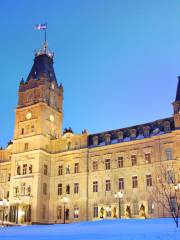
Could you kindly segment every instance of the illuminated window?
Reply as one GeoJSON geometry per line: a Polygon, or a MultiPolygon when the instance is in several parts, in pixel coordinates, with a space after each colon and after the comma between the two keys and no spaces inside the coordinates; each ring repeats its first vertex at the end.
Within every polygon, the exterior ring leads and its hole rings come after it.
{"type": "Polygon", "coordinates": [[[148,164],[152,163],[151,162],[151,154],[149,153],[145,153],[145,162],[148,164]]]}
{"type": "Polygon", "coordinates": [[[74,218],[79,218],[79,209],[80,208],[76,207],[74,209],[74,218]]]}
{"type": "Polygon", "coordinates": [[[152,200],[150,200],[152,199],[148,200],[148,214],[154,214],[154,204],[152,200]]]}
{"type": "Polygon", "coordinates": [[[61,219],[62,217],[62,208],[63,207],[59,206],[57,208],[57,219],[61,219]]]}

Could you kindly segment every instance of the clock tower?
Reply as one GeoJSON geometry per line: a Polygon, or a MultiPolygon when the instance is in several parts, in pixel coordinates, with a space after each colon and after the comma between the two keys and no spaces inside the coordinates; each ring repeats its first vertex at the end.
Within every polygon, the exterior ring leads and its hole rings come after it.
{"type": "Polygon", "coordinates": [[[174,116],[174,120],[176,129],[180,129],[180,77],[178,77],[178,83],[177,87],[176,98],[174,102],[173,101],[174,116]]]}
{"type": "Polygon", "coordinates": [[[35,53],[34,63],[28,76],[25,82],[23,79],[20,83],[18,97],[18,105],[16,111],[15,129],[14,134],[14,139],[21,139],[25,137],[38,135],[42,135],[47,137],[51,139],[60,137],[62,133],[62,109],[63,93],[63,89],[62,85],[58,85],[55,74],[53,66],[53,53],[47,50],[47,45],[45,45],[42,50],[35,53]]]}
{"type": "MultiPolygon", "coordinates": [[[[51,159],[51,140],[61,138],[62,132],[62,115],[63,89],[62,84],[58,85],[55,74],[53,64],[53,53],[48,50],[46,42],[41,50],[36,52],[33,65],[27,78],[25,81],[22,79],[19,86],[18,97],[18,104],[16,109],[15,120],[14,136],[12,148],[12,164],[10,192],[10,201],[12,204],[17,201],[17,196],[21,204],[22,211],[26,211],[26,214],[32,223],[45,223],[49,217],[49,208],[50,204],[49,200],[50,192],[50,181],[52,172],[51,159]]],[[[11,208],[13,215],[13,204],[11,208]]]]}

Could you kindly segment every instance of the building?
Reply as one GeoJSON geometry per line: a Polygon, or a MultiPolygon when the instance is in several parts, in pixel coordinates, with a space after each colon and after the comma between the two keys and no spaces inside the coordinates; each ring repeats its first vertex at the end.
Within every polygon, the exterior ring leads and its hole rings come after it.
{"type": "Polygon", "coordinates": [[[0,218],[15,223],[64,223],[64,218],[68,222],[91,220],[102,218],[129,217],[137,218],[146,216],[147,218],[168,216],[167,210],[154,201],[152,190],[156,184],[157,176],[156,172],[160,169],[162,162],[168,167],[168,173],[175,174],[175,178],[179,183],[180,177],[180,79],[178,84],[176,98],[173,104],[173,113],[171,117],[140,125],[90,135],[85,129],[81,134],[74,134],[71,128],[62,131],[63,109],[63,87],[57,82],[53,66],[53,55],[45,44],[42,50],[36,52],[32,68],[26,80],[20,82],[18,94],[18,102],[15,114],[14,137],[5,149],[0,149],[0,198],[9,200],[1,207],[0,218]],[[115,192],[120,192],[122,199],[115,198],[115,192]]]}

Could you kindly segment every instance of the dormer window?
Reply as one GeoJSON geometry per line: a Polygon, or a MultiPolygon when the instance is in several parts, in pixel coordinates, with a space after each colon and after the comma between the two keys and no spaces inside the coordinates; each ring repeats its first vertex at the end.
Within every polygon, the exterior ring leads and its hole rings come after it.
{"type": "Polygon", "coordinates": [[[130,132],[130,136],[131,140],[135,140],[136,138],[136,129],[131,129],[130,132]]]}
{"type": "Polygon", "coordinates": [[[143,126],[144,136],[145,137],[149,137],[150,133],[150,127],[149,126],[145,126],[144,128],[143,126]]]}
{"type": "Polygon", "coordinates": [[[111,142],[111,135],[109,134],[105,134],[104,138],[105,140],[105,144],[110,144],[111,142]]]}
{"type": "Polygon", "coordinates": [[[98,136],[95,136],[92,138],[93,142],[93,146],[97,146],[98,144],[98,136]]]}
{"type": "Polygon", "coordinates": [[[117,131],[117,137],[119,142],[123,141],[123,134],[124,136],[123,131],[119,131],[118,133],[117,131]]]}
{"type": "Polygon", "coordinates": [[[170,122],[169,121],[165,121],[164,124],[164,132],[167,133],[171,131],[170,122]]]}

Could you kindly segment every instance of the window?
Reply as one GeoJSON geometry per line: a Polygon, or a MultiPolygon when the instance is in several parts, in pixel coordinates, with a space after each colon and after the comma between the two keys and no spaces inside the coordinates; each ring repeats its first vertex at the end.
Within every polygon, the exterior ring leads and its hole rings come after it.
{"type": "Polygon", "coordinates": [[[174,182],[174,174],[172,170],[168,170],[167,173],[167,177],[166,175],[167,179],[167,183],[169,184],[173,184],[174,182]]]}
{"type": "Polygon", "coordinates": [[[99,207],[95,206],[93,208],[93,217],[96,218],[98,217],[98,208],[99,207]]]}
{"type": "Polygon", "coordinates": [[[138,215],[139,213],[139,208],[138,203],[139,202],[135,201],[133,203],[133,213],[134,215],[138,215]]]}
{"type": "Polygon", "coordinates": [[[132,155],[131,157],[131,161],[132,165],[133,166],[137,165],[137,159],[136,155],[132,155]]]}
{"type": "Polygon", "coordinates": [[[21,133],[23,136],[24,132],[24,128],[21,129],[21,133]]]}
{"type": "Polygon", "coordinates": [[[70,185],[67,185],[66,188],[66,194],[70,194],[70,185]]]}
{"type": "Polygon", "coordinates": [[[79,209],[80,208],[76,207],[74,209],[74,218],[79,218],[79,209]]]}
{"type": "Polygon", "coordinates": [[[148,214],[154,214],[154,205],[152,200],[148,200],[148,214]]]}
{"type": "Polygon", "coordinates": [[[25,143],[24,146],[24,150],[27,151],[29,147],[28,143],[25,143]]]}
{"type": "Polygon", "coordinates": [[[61,175],[63,175],[63,166],[61,165],[59,166],[58,167],[58,173],[59,177],[61,175]]]}
{"type": "Polygon", "coordinates": [[[27,164],[23,164],[23,175],[27,174],[27,164]]]}
{"type": "Polygon", "coordinates": [[[58,195],[62,195],[62,184],[60,184],[62,183],[58,184],[58,195]]]}
{"type": "Polygon", "coordinates": [[[137,176],[133,176],[132,179],[132,188],[137,188],[138,186],[138,181],[137,176]]]}
{"type": "Polygon", "coordinates": [[[111,165],[110,167],[110,159],[106,159],[105,162],[105,168],[106,170],[110,169],[111,165]]]}
{"type": "Polygon", "coordinates": [[[17,196],[19,195],[19,187],[17,185],[14,189],[14,195],[17,196]]]}
{"type": "Polygon", "coordinates": [[[48,173],[48,167],[45,163],[44,165],[44,175],[47,175],[48,173]]]}
{"type": "Polygon", "coordinates": [[[170,197],[170,202],[171,212],[174,212],[175,214],[177,206],[176,198],[174,197],[170,197]]]}
{"type": "Polygon", "coordinates": [[[98,169],[98,162],[97,161],[93,161],[93,171],[99,170],[98,169]]]}
{"type": "Polygon", "coordinates": [[[32,171],[32,164],[30,164],[29,167],[29,172],[31,175],[32,171]]]}
{"type": "Polygon", "coordinates": [[[149,153],[145,153],[145,162],[148,164],[152,163],[151,162],[151,154],[149,153]]]}
{"type": "Polygon", "coordinates": [[[57,208],[57,219],[61,219],[62,217],[62,208],[63,207],[59,206],[57,208]]]}
{"type": "Polygon", "coordinates": [[[123,157],[118,157],[118,168],[123,168],[123,157]]]}
{"type": "Polygon", "coordinates": [[[70,167],[69,164],[66,168],[66,174],[70,174],[70,167]]]}
{"type": "Polygon", "coordinates": [[[152,175],[146,175],[146,186],[148,187],[152,186],[152,175]]]}
{"type": "Polygon", "coordinates": [[[79,163],[75,163],[74,166],[74,173],[79,173],[79,163]]]}
{"type": "Polygon", "coordinates": [[[106,191],[110,191],[111,189],[111,184],[110,180],[106,180],[106,191]]]}
{"type": "Polygon", "coordinates": [[[47,184],[45,183],[43,183],[43,194],[46,195],[47,193],[47,184]]]}
{"type": "Polygon", "coordinates": [[[173,158],[172,150],[173,149],[169,148],[165,150],[166,154],[166,160],[172,160],[173,158]]]}
{"type": "Polygon", "coordinates": [[[74,183],[74,193],[77,194],[78,194],[79,190],[79,184],[78,183],[74,183]]]}
{"type": "Polygon", "coordinates": [[[119,178],[119,190],[124,190],[124,178],[119,178]]]}
{"type": "Polygon", "coordinates": [[[98,192],[98,181],[94,181],[93,184],[93,192],[98,192]]]}
{"type": "Polygon", "coordinates": [[[17,166],[17,175],[21,175],[21,167],[19,166],[17,166]]]}

